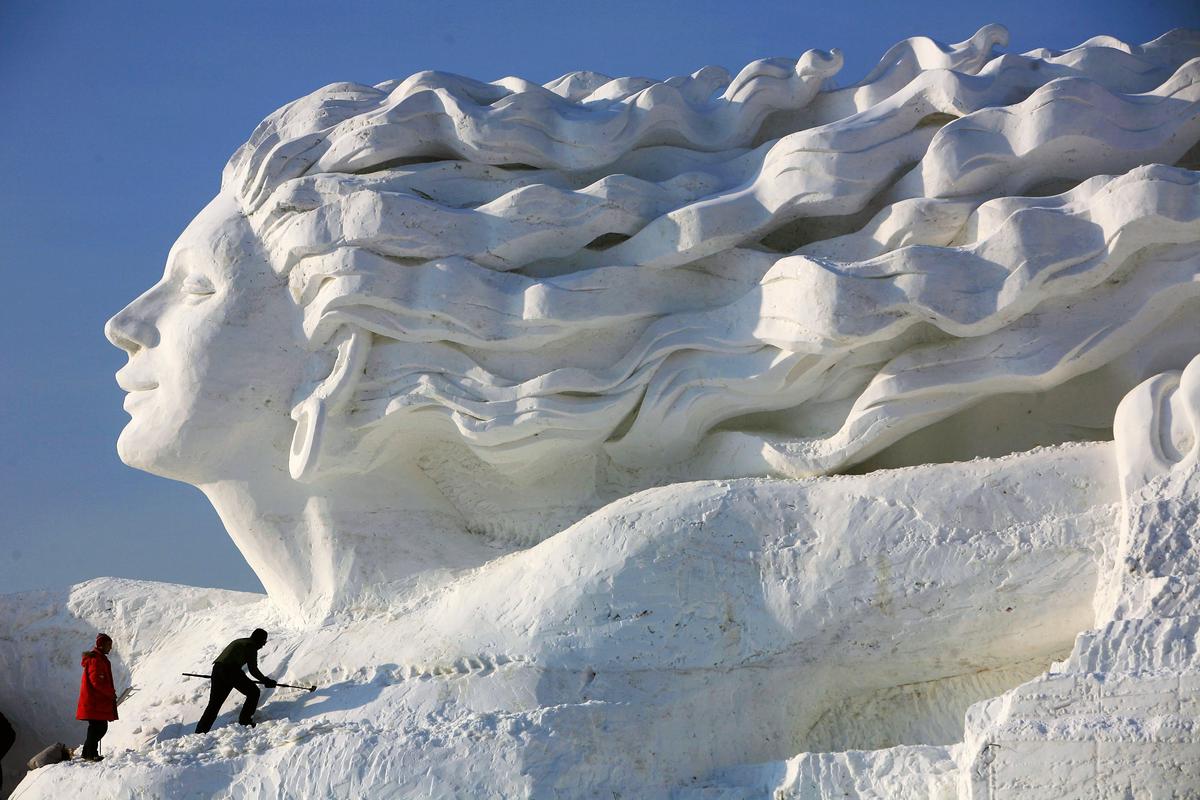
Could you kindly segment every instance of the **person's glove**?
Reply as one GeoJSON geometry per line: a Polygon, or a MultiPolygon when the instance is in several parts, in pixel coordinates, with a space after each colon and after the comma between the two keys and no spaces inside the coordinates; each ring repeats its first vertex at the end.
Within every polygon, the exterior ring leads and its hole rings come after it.
{"type": "Polygon", "coordinates": [[[266,678],[263,682],[267,688],[276,688],[277,682],[270,678],[266,678]]]}

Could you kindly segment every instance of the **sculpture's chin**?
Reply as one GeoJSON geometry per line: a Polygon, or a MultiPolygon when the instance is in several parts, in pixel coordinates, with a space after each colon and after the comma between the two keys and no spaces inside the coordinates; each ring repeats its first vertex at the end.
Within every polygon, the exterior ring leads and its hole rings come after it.
{"type": "Polygon", "coordinates": [[[197,482],[199,476],[195,474],[198,464],[182,456],[178,447],[178,436],[165,435],[160,431],[149,432],[144,430],[135,417],[122,431],[117,441],[117,453],[122,462],[128,466],[161,477],[191,483],[197,482]]]}
{"type": "Polygon", "coordinates": [[[131,422],[121,433],[117,441],[117,453],[122,462],[130,467],[158,475],[162,474],[154,465],[155,460],[146,446],[141,442],[133,429],[137,423],[131,422]]]}

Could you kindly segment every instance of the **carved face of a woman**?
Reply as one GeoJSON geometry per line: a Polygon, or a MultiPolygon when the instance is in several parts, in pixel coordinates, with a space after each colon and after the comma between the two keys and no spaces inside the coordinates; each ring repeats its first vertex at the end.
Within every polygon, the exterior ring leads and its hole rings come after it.
{"type": "Polygon", "coordinates": [[[163,476],[195,484],[262,471],[265,462],[286,467],[286,450],[294,425],[288,414],[308,356],[299,327],[299,312],[267,261],[255,236],[231,198],[221,193],[193,220],[171,249],[162,279],[107,322],[106,337],[129,355],[128,364],[117,373],[117,382],[128,393],[123,406],[132,418],[119,437],[118,451],[125,464],[163,476]]]}

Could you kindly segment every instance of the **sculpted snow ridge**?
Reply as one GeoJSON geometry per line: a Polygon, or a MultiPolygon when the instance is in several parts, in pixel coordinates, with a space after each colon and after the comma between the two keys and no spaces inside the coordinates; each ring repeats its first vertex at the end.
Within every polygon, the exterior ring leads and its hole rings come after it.
{"type": "Polygon", "coordinates": [[[1197,96],[1200,38],[1180,31],[1138,48],[1098,40],[1062,54],[991,55],[1007,34],[993,25],[952,48],[914,39],[899,46],[857,87],[816,91],[835,63],[811,53],[790,66],[758,61],[735,79],[709,70],[661,83],[576,73],[544,88],[509,78],[491,85],[434,72],[375,88],[336,84],[270,116],[231,161],[225,177],[303,310],[311,347],[353,340],[367,371],[346,373],[337,420],[349,441],[325,460],[325,469],[360,470],[353,445],[419,418],[455,437],[482,461],[504,470],[535,461],[547,465],[589,446],[618,469],[659,470],[683,462],[670,476],[617,476],[631,486],[690,477],[823,474],[845,468],[997,391],[1044,391],[1111,362],[1144,340],[1146,322],[1189,302],[1192,283],[1171,251],[1148,259],[1140,251],[1154,243],[1193,244],[1197,185],[1192,171],[1138,165],[1178,161],[1200,136],[1197,96]],[[823,100],[846,115],[782,131],[783,119],[823,100]],[[842,235],[787,234],[797,223],[828,218],[852,229],[842,235]],[[1081,183],[1058,197],[1011,197],[1034,187],[1081,183]],[[789,240],[794,255],[769,256],[760,242],[789,240]],[[1064,316],[1051,307],[1069,300],[1089,311],[1064,316]],[[774,139],[754,140],[769,109],[774,139]],[[743,430],[737,419],[750,415],[765,435],[743,430]]]}
{"type": "MultiPolygon", "coordinates": [[[[796,256],[776,260],[751,290],[713,309],[704,308],[738,291],[736,282],[694,272],[681,285],[656,272],[603,267],[541,281],[514,274],[498,275],[460,257],[399,269],[388,259],[355,248],[321,260],[304,273],[307,287],[319,282],[320,291],[299,291],[307,313],[305,326],[319,342],[341,325],[355,325],[391,339],[434,338],[471,347],[531,347],[573,338],[593,347],[596,332],[655,317],[617,362],[603,370],[557,367],[526,381],[485,370],[461,350],[434,342],[403,346],[404,368],[388,368],[386,355],[355,396],[350,426],[372,425],[398,410],[428,409],[447,415],[468,444],[487,460],[490,447],[504,446],[506,460],[519,445],[549,448],[538,436],[568,420],[600,444],[637,402],[641,402],[629,432],[606,447],[609,454],[631,466],[686,457],[714,425],[739,414],[817,401],[848,372],[865,369],[852,355],[876,342],[875,363],[895,358],[866,386],[844,424],[834,456],[788,466],[786,472],[804,474],[836,469],[889,442],[872,441],[858,409],[886,418],[891,442],[934,417],[932,404],[916,420],[895,409],[905,390],[902,353],[915,363],[910,370],[930,377],[938,361],[954,364],[941,393],[952,396],[937,413],[944,417],[990,390],[964,386],[963,352],[1010,350],[1052,332],[1062,339],[1057,353],[1040,352],[1040,365],[1016,358],[988,363],[986,379],[1042,388],[1098,366],[1136,338],[1134,319],[1124,332],[1112,323],[1150,305],[1180,304],[1193,295],[1195,270],[1175,262],[1193,250],[1200,198],[1195,172],[1158,166],[1135,169],[1124,177],[1097,178],[1054,198],[1007,198],[984,203],[943,239],[972,239],[953,247],[910,246],[861,262],[836,262],[824,257],[796,256]],[[911,350],[901,333],[919,323],[951,335],[936,347],[911,350]],[[1045,304],[1061,297],[1097,310],[1070,316],[1080,330],[1067,330],[1061,315],[1046,312],[1045,304]],[[1172,245],[1140,273],[1114,278],[1147,247],[1172,245]],[[687,372],[661,366],[669,357],[687,354],[695,378],[689,394],[687,372]],[[731,371],[724,384],[711,380],[731,371]]],[[[918,389],[940,388],[927,376],[918,389]]]]}
{"type": "MultiPolygon", "coordinates": [[[[634,149],[666,144],[710,151],[749,146],[767,113],[806,106],[841,65],[841,55],[813,50],[796,60],[771,59],[750,63],[733,78],[721,68],[707,67],[689,76],[659,81],[576,72],[542,87],[514,77],[487,84],[447,73],[427,72],[373,87],[336,83],[323,90],[337,99],[328,109],[314,95],[295,102],[268,118],[231,162],[226,174],[244,196],[262,201],[264,188],[309,172],[356,172],[387,161],[419,157],[458,158],[479,163],[522,164],[579,171],[603,166],[634,149]],[[313,116],[318,117],[319,131],[313,131],[313,116]]],[[[1007,32],[992,24],[967,41],[947,48],[922,37],[895,46],[867,79],[883,95],[920,69],[940,68],[977,69],[995,44],[1007,42],[1007,32]]]]}
{"type": "MultiPolygon", "coordinates": [[[[803,475],[838,469],[989,392],[1000,381],[1010,390],[1044,388],[1100,365],[1136,337],[1138,313],[1154,305],[1184,303],[1196,292],[1195,232],[1200,210],[1200,183],[1193,172],[1151,166],[1046,203],[1031,199],[1006,203],[1004,222],[971,244],[955,248],[910,247],[864,262],[841,264],[823,258],[789,257],[776,263],[747,297],[711,316],[705,331],[737,332],[744,319],[746,335],[731,346],[773,346],[772,370],[786,363],[790,380],[767,395],[776,408],[818,399],[849,370],[862,371],[865,365],[852,358],[854,350],[876,342],[884,346],[872,354],[882,368],[861,391],[840,429],[823,441],[770,442],[788,458],[770,464],[776,470],[803,475]],[[1177,243],[1180,249],[1161,251],[1162,267],[1143,267],[1153,278],[1136,272],[1104,284],[1143,248],[1177,243]],[[932,346],[910,347],[900,334],[918,323],[951,335],[932,346]],[[1081,310],[1065,317],[1052,310],[1061,296],[1081,310]],[[915,393],[922,397],[917,407],[903,405],[915,393]]],[[[707,417],[695,392],[687,406],[662,400],[659,382],[678,387],[679,379],[671,374],[653,377],[628,435],[607,448],[620,461],[680,458],[714,425],[747,409],[716,408],[719,417],[707,417]]],[[[720,373],[718,359],[703,352],[693,356],[709,368],[695,371],[698,383],[720,373]]]]}

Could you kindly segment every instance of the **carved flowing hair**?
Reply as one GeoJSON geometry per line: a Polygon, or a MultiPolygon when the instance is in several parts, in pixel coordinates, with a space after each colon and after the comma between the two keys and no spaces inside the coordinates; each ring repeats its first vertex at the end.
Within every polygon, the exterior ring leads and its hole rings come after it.
{"type": "Polygon", "coordinates": [[[995,53],[1008,36],[998,25],[953,46],[912,38],[892,48],[860,83],[832,89],[841,56],[821,52],[751,63],[734,77],[716,66],[663,81],[575,72],[541,86],[511,77],[488,83],[431,71],[373,86],[333,83],[267,117],[230,161],[223,177],[286,280],[314,351],[338,354],[321,381],[303,391],[292,473],[303,478],[325,419],[377,443],[405,419],[447,423],[473,452],[491,464],[527,464],[586,447],[631,467],[687,462],[694,476],[827,473],[854,464],[908,434],[997,393],[1041,391],[1113,361],[1199,293],[1200,183],[1189,153],[1200,137],[1200,36],[1177,31],[1139,47],[1100,37],[1065,52],[995,53]]]}

